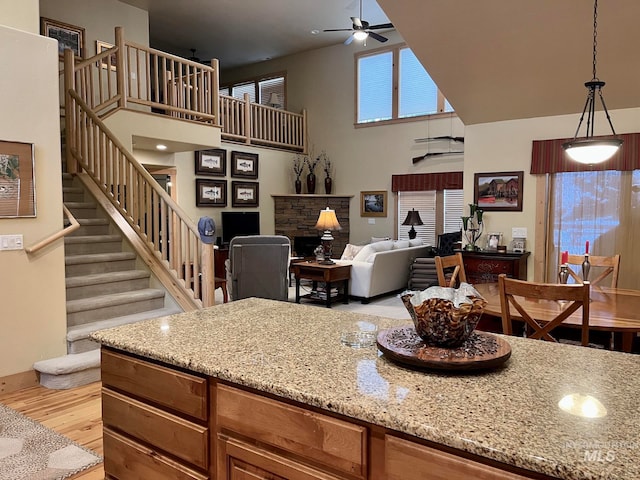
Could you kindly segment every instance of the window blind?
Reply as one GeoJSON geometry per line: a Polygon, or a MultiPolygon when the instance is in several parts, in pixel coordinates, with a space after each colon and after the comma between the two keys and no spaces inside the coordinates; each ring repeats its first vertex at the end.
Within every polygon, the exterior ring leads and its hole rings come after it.
{"type": "Polygon", "coordinates": [[[436,191],[424,191],[402,192],[398,192],[398,226],[397,230],[399,239],[408,239],[411,226],[401,225],[406,218],[408,213],[412,208],[417,210],[424,225],[413,226],[417,234],[417,238],[421,238],[426,244],[435,245],[436,241],[436,191]]]}
{"type": "Polygon", "coordinates": [[[393,52],[389,51],[379,54],[362,57],[358,59],[358,97],[357,120],[361,123],[392,119],[393,67],[393,52]]]}
{"type": "Polygon", "coordinates": [[[443,233],[455,232],[461,230],[461,218],[464,214],[464,191],[461,189],[457,190],[444,190],[444,198],[443,233]]]}
{"type": "Polygon", "coordinates": [[[283,76],[275,77],[276,78],[265,79],[258,82],[260,98],[260,103],[263,105],[268,105],[272,93],[276,93],[280,102],[279,106],[284,108],[285,104],[285,80],[283,76]]]}
{"type": "Polygon", "coordinates": [[[236,98],[243,99],[245,93],[249,94],[250,102],[255,103],[256,101],[256,86],[254,82],[249,83],[234,85],[232,88],[232,96],[236,98]]]}
{"type": "Polygon", "coordinates": [[[438,88],[415,55],[409,48],[404,48],[400,50],[399,75],[399,117],[403,118],[437,113],[438,88]]]}

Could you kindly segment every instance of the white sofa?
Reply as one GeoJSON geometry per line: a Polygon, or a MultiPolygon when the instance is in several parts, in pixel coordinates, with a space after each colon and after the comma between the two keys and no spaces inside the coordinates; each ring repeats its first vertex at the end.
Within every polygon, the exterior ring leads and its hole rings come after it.
{"type": "Polygon", "coordinates": [[[414,240],[388,240],[371,243],[359,249],[355,256],[351,257],[350,252],[359,247],[347,245],[341,259],[335,263],[351,265],[351,278],[349,284],[349,295],[359,298],[366,304],[370,298],[387,293],[407,288],[410,266],[415,258],[428,256],[432,247],[422,244],[422,240],[416,239],[414,240]]]}

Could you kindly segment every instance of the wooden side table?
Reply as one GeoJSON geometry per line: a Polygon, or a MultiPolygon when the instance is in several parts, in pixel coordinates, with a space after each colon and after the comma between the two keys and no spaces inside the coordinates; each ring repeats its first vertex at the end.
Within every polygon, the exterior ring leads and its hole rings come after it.
{"type": "Polygon", "coordinates": [[[301,298],[324,302],[327,308],[330,308],[332,301],[341,297],[344,303],[348,305],[349,299],[349,285],[351,265],[337,265],[339,264],[326,265],[320,264],[315,261],[304,261],[291,264],[291,268],[295,277],[296,283],[296,303],[300,303],[301,298]],[[300,282],[303,278],[313,282],[313,289],[311,294],[300,296],[300,282]],[[337,283],[341,291],[334,298],[331,294],[332,290],[332,285],[337,283]],[[317,292],[318,282],[325,283],[324,295],[317,292]]]}

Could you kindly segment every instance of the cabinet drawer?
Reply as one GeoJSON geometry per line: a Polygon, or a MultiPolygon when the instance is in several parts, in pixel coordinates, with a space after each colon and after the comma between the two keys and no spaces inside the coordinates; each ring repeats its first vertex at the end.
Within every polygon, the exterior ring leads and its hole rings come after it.
{"type": "Polygon", "coordinates": [[[222,430],[229,430],[347,473],[366,477],[366,428],[293,406],[220,384],[217,389],[217,425],[222,430]]]}
{"type": "Polygon", "coordinates": [[[207,480],[209,477],[187,467],[151,449],[145,447],[105,427],[103,434],[104,452],[104,467],[107,478],[115,478],[123,480],[207,480]]]}
{"type": "Polygon", "coordinates": [[[201,420],[207,420],[207,379],[188,374],[169,368],[160,366],[118,353],[103,349],[101,354],[102,378],[102,384],[154,402],[160,405],[177,411],[201,420]]]}
{"type": "Polygon", "coordinates": [[[385,468],[388,480],[441,480],[464,479],[489,480],[524,480],[528,478],[490,466],[421,445],[392,436],[386,434],[385,441],[385,468]]]}
{"type": "Polygon", "coordinates": [[[102,396],[102,413],[103,423],[108,426],[113,427],[138,439],[155,446],[201,468],[208,468],[208,428],[196,424],[148,405],[107,389],[103,389],[102,396]]]}

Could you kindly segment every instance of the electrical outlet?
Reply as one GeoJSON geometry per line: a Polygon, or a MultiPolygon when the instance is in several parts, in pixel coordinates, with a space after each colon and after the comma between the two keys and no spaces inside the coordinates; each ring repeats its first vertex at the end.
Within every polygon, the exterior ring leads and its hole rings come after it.
{"type": "Polygon", "coordinates": [[[23,250],[23,234],[17,234],[15,235],[0,235],[0,250],[23,250]]]}

